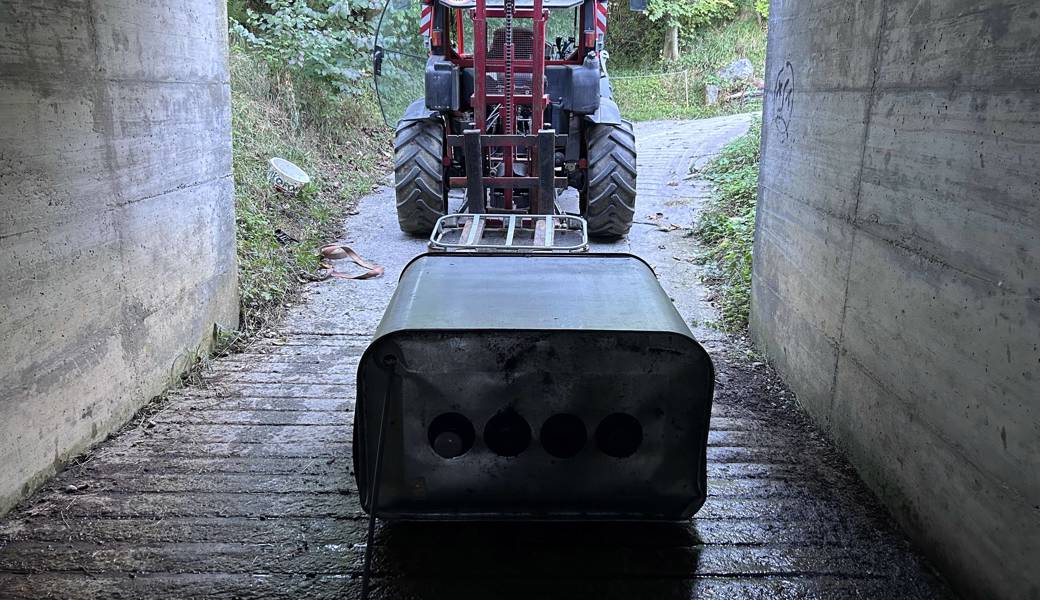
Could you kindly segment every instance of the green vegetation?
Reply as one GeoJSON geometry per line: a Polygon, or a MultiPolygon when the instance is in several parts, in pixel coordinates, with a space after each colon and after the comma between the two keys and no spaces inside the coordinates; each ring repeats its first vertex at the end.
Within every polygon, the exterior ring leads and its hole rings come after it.
{"type": "MultiPolygon", "coordinates": [[[[228,0],[232,35],[231,66],[237,229],[243,330],[257,330],[298,288],[299,282],[318,267],[316,248],[333,237],[341,215],[370,187],[391,159],[389,132],[383,127],[372,89],[368,51],[383,2],[372,0],[228,0]],[[294,198],[275,192],[267,181],[268,159],[277,156],[293,161],[310,174],[313,182],[294,198]]],[[[763,77],[767,0],[651,0],[649,14],[630,13],[626,0],[612,0],[609,44],[615,96],[628,119],[692,118],[758,110],[754,80],[721,86],[722,103],[706,106],[705,85],[721,85],[715,71],[744,56],[753,62],[755,78],[763,77]],[[669,38],[676,53],[675,61],[664,55],[669,38]]],[[[710,258],[719,265],[713,276],[722,286],[725,320],[737,327],[746,316],[746,276],[751,266],[740,245],[750,241],[754,203],[752,166],[738,163],[738,150],[729,150],[707,173],[720,187],[720,196],[696,232],[711,247],[710,258]]],[[[416,32],[420,3],[413,1],[406,7],[387,13],[379,43],[394,50],[384,63],[381,81],[391,115],[421,94],[422,39],[416,32]]]]}
{"type": "Polygon", "coordinates": [[[273,68],[271,63],[240,42],[231,47],[232,131],[242,329],[248,332],[260,328],[298,288],[301,273],[313,273],[318,266],[317,248],[334,237],[340,218],[358,197],[369,191],[390,156],[388,132],[383,128],[370,94],[344,95],[332,90],[325,80],[273,68]],[[296,163],[313,178],[295,198],[275,191],[267,180],[268,160],[278,156],[296,163]]]}
{"type": "Polygon", "coordinates": [[[699,222],[691,233],[706,247],[702,259],[706,267],[706,280],[716,291],[718,305],[721,311],[721,328],[730,331],[738,331],[747,327],[750,303],[750,291],[752,268],[752,252],[760,157],[761,121],[757,119],[747,134],[726,146],[721,154],[702,171],[701,175],[716,185],[716,193],[703,209],[699,222]]]}
{"type": "Polygon", "coordinates": [[[707,84],[721,84],[716,75],[718,70],[741,58],[748,58],[754,66],[754,79],[764,79],[766,40],[766,27],[756,18],[742,18],[694,29],[683,35],[679,57],[676,61],[665,61],[660,56],[661,29],[644,16],[630,13],[611,24],[611,57],[609,64],[615,98],[626,118],[637,121],[644,120],[698,118],[761,110],[761,101],[756,96],[754,82],[741,82],[731,85],[721,85],[721,97],[744,95],[712,106],[706,105],[705,90],[707,84]],[[635,40],[626,35],[629,30],[618,31],[625,27],[632,28],[646,26],[646,37],[635,40]]]}
{"type": "Polygon", "coordinates": [[[753,23],[763,30],[768,12],[768,0],[649,0],[647,13],[631,12],[628,7],[628,0],[609,0],[610,6],[608,21],[608,46],[614,61],[619,65],[632,68],[650,67],[671,64],[682,61],[684,56],[690,54],[698,38],[717,36],[717,30],[732,22],[744,22],[753,23]],[[666,56],[672,35],[678,52],[677,56],[666,56]]]}
{"type": "Polygon", "coordinates": [[[347,92],[364,89],[363,72],[369,66],[371,19],[377,2],[348,2],[325,0],[265,0],[261,2],[250,2],[246,0],[231,0],[229,7],[232,32],[272,68],[289,72],[326,85],[338,91],[347,92]]]}
{"type": "Polygon", "coordinates": [[[740,3],[735,0],[651,0],[648,4],[647,17],[652,21],[662,21],[670,28],[676,28],[688,30],[725,22],[734,19],[740,14],[741,8],[740,3]]]}
{"type": "Polygon", "coordinates": [[[242,329],[248,333],[262,327],[319,267],[317,248],[333,239],[342,216],[359,197],[371,189],[376,177],[386,170],[391,154],[389,133],[383,125],[371,87],[370,47],[375,22],[383,3],[374,0],[229,0],[233,151],[242,329]],[[276,192],[268,180],[269,159],[279,156],[296,164],[309,174],[312,181],[296,196],[276,192]]]}

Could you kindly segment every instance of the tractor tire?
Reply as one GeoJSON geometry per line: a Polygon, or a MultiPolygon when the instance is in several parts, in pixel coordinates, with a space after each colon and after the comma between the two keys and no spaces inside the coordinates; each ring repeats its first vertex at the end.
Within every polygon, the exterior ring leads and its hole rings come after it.
{"type": "Polygon", "coordinates": [[[413,121],[402,123],[397,130],[394,143],[395,153],[394,165],[396,202],[399,225],[403,232],[413,235],[430,235],[438,218],[446,214],[448,205],[448,189],[445,170],[442,160],[444,145],[444,126],[438,121],[413,121]]]}
{"type": "Polygon", "coordinates": [[[624,121],[621,125],[605,124],[592,124],[589,128],[587,147],[588,175],[584,193],[583,206],[590,236],[602,238],[615,239],[627,234],[631,227],[635,212],[637,171],[635,137],[630,123],[624,121]]]}

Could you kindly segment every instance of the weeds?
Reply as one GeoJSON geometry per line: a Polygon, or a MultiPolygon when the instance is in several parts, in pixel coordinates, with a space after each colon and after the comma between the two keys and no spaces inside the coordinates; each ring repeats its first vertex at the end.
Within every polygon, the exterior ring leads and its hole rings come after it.
{"type": "Polygon", "coordinates": [[[701,258],[706,267],[705,281],[716,291],[716,300],[721,312],[721,328],[728,331],[738,331],[747,328],[750,303],[750,292],[752,269],[752,253],[760,157],[761,121],[757,118],[748,133],[725,147],[720,155],[705,168],[701,175],[716,185],[716,192],[704,207],[698,223],[691,233],[703,244],[705,250],[701,258]]]}
{"type": "Polygon", "coordinates": [[[753,20],[736,20],[725,25],[712,28],[699,29],[691,33],[683,46],[683,51],[677,66],[692,69],[705,74],[711,73],[740,58],[747,57],[754,64],[756,76],[762,77],[765,66],[766,42],[766,26],[753,20]]]}
{"type": "Polygon", "coordinates": [[[340,216],[362,195],[369,191],[390,156],[388,135],[369,96],[339,96],[317,83],[271,70],[263,61],[234,44],[231,50],[232,117],[238,263],[242,330],[253,331],[263,326],[299,288],[298,273],[317,269],[317,248],[335,235],[340,216]],[[308,172],[313,180],[294,198],[273,191],[267,179],[268,160],[277,156],[292,161],[308,172]]]}
{"type": "Polygon", "coordinates": [[[738,20],[720,26],[694,30],[683,46],[683,54],[677,63],[653,64],[649,67],[619,61],[610,71],[614,95],[624,117],[633,121],[700,118],[761,110],[761,101],[757,99],[742,99],[708,107],[705,103],[705,85],[714,79],[716,71],[742,57],[748,57],[754,66],[756,78],[762,78],[765,65],[766,31],[764,26],[754,21],[738,20]]]}

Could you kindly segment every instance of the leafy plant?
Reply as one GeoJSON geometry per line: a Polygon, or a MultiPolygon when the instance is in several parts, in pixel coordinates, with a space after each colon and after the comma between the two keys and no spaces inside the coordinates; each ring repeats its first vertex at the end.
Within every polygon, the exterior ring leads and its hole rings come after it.
{"type": "Polygon", "coordinates": [[[754,7],[757,13],[764,19],[768,19],[769,11],[769,0],[754,0],[754,7]]]}
{"type": "MultiPolygon", "coordinates": [[[[625,118],[636,121],[658,119],[699,118],[739,112],[760,111],[761,100],[753,95],[709,106],[705,102],[705,86],[710,83],[723,84],[716,71],[742,57],[749,58],[753,63],[756,76],[761,77],[764,71],[766,37],[764,27],[753,20],[737,20],[721,25],[696,30],[684,44],[683,53],[678,64],[661,65],[631,64],[631,57],[615,58],[612,53],[610,71],[614,98],[618,103],[625,118]],[[663,72],[653,73],[660,68],[663,72]]],[[[616,28],[609,35],[618,34],[616,28]]],[[[725,91],[731,91],[727,82],[725,91]]]]}
{"type": "Polygon", "coordinates": [[[238,6],[237,14],[245,13],[245,22],[232,19],[231,30],[275,70],[286,70],[323,83],[340,92],[356,92],[363,89],[362,74],[369,66],[369,52],[372,30],[371,18],[377,5],[375,0],[265,0],[266,10],[259,11],[249,6],[238,6]]]}
{"type": "Polygon", "coordinates": [[[648,18],[652,21],[662,20],[670,26],[678,26],[682,28],[695,28],[734,19],[739,13],[740,7],[738,0],[651,0],[648,5],[648,18]]]}
{"type": "Polygon", "coordinates": [[[761,119],[755,121],[747,134],[725,147],[720,156],[707,166],[702,175],[717,186],[713,197],[706,205],[692,234],[704,245],[705,250],[701,258],[706,267],[705,281],[716,290],[717,302],[721,311],[721,324],[724,329],[734,331],[746,328],[749,316],[752,269],[752,256],[760,157],[761,119]]]}

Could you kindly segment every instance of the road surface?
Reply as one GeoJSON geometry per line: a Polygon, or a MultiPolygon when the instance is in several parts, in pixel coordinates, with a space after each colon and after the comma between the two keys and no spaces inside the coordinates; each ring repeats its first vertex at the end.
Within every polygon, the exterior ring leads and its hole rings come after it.
{"type": "MultiPolygon", "coordinates": [[[[387,268],[384,278],[364,281],[332,280],[313,285],[273,336],[254,343],[248,351],[215,361],[196,386],[176,391],[160,412],[115,436],[45,486],[0,522],[0,598],[350,598],[359,595],[366,525],[351,472],[350,444],[355,367],[407,261],[425,245],[398,232],[390,188],[382,188],[362,200],[345,225],[349,245],[387,268]]],[[[948,594],[836,452],[804,418],[777,377],[751,354],[744,342],[711,329],[714,314],[700,281],[693,240],[683,235],[709,191],[705,183],[685,179],[691,161],[701,163],[748,128],[749,115],[694,121],[637,124],[640,163],[637,222],[628,239],[599,249],[635,252],[650,262],[679,309],[716,362],[718,378],[708,456],[709,499],[693,521],[679,525],[443,524],[379,526],[375,555],[375,598],[619,598],[939,598],[948,594]]]]}

